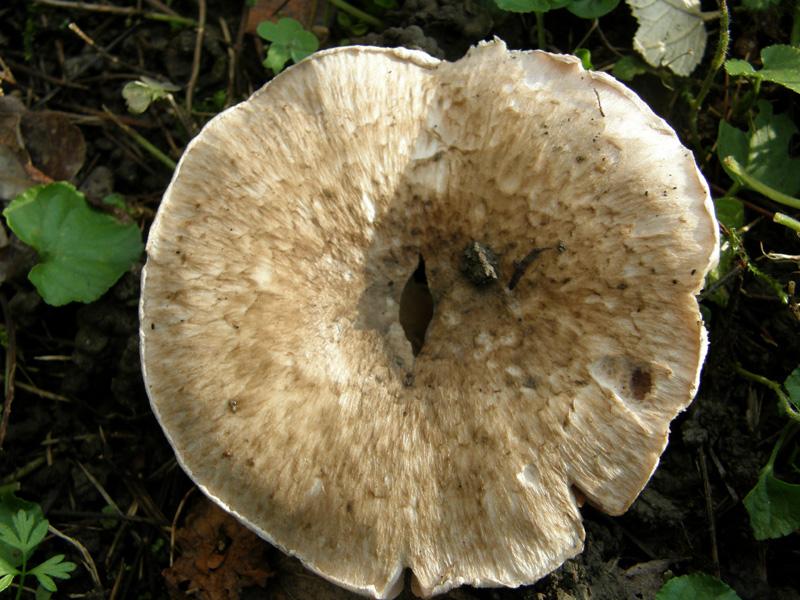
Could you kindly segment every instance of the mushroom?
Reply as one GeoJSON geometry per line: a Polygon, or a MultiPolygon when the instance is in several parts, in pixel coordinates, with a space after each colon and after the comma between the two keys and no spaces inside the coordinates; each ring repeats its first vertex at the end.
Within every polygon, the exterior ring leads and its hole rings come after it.
{"type": "Polygon", "coordinates": [[[149,237],[140,309],[142,368],[152,407],[183,468],[207,495],[257,533],[322,576],[352,591],[382,599],[397,596],[409,568],[415,593],[428,597],[458,586],[517,586],[537,581],[583,549],[580,499],[614,515],[625,512],[651,477],[668,440],[670,421],[692,401],[707,344],[695,297],[717,255],[718,233],[707,185],[674,132],[631,91],[604,73],[586,72],[575,57],[511,50],[495,39],[451,64],[408,49],[345,47],[319,52],[275,78],[247,101],[215,117],[188,146],[161,204],[149,237]],[[429,293],[432,311],[413,348],[399,315],[426,304],[403,293],[416,272],[416,297],[429,293]]]}

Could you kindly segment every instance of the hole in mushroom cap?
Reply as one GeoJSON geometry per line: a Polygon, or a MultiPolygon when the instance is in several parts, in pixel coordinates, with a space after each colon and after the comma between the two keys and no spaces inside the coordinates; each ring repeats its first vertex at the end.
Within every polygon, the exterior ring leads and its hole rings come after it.
{"type": "Polygon", "coordinates": [[[428,287],[424,259],[420,256],[418,267],[407,281],[401,294],[399,310],[399,320],[405,334],[412,347],[412,354],[417,357],[424,343],[427,330],[433,315],[433,299],[428,287]]]}

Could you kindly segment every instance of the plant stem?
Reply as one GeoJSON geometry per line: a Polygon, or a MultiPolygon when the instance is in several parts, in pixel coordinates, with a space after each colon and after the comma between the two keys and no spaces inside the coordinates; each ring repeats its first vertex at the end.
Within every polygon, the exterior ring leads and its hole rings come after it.
{"type": "Polygon", "coordinates": [[[785,226],[799,233],[800,233],[800,221],[797,220],[785,214],[781,213],[775,213],[773,220],[774,222],[785,226]]]}
{"type": "Polygon", "coordinates": [[[127,133],[132,136],[135,141],[143,148],[152,154],[157,159],[169,168],[174,171],[177,165],[174,161],[143,137],[138,134],[125,124],[104,105],[103,108],[110,118],[127,133]]]}
{"type": "Polygon", "coordinates": [[[693,145],[700,156],[698,162],[704,162],[706,153],[702,147],[697,128],[697,120],[700,108],[710,89],[717,72],[724,62],[728,49],[730,38],[729,31],[730,19],[726,0],[719,0],[720,12],[719,20],[720,30],[717,49],[708,72],[699,92],[690,105],[689,128],[693,145]]]}
{"type": "Polygon", "coordinates": [[[739,364],[735,366],[737,373],[743,376],[768,387],[775,392],[779,399],[779,404],[783,413],[793,421],[800,423],[800,412],[792,404],[779,383],[762,376],[753,373],[746,370],[739,364]]]}
{"type": "Polygon", "coordinates": [[[544,24],[544,13],[540,11],[535,11],[536,24],[537,32],[537,37],[539,49],[546,50],[546,34],[544,24]]]}
{"type": "Polygon", "coordinates": [[[329,2],[338,8],[365,22],[366,23],[376,27],[383,27],[384,23],[377,18],[353,6],[344,0],[329,0],[329,2]]]}
{"type": "Polygon", "coordinates": [[[729,156],[723,159],[723,164],[737,177],[742,180],[744,184],[768,198],[776,202],[796,209],[800,209],[800,200],[776,190],[749,174],[744,169],[733,156],[729,156]]]}
{"type": "Polygon", "coordinates": [[[780,299],[783,304],[789,305],[789,296],[779,282],[756,267],[751,260],[744,247],[741,239],[735,230],[729,230],[725,238],[730,243],[736,254],[748,271],[765,282],[780,299]]]}

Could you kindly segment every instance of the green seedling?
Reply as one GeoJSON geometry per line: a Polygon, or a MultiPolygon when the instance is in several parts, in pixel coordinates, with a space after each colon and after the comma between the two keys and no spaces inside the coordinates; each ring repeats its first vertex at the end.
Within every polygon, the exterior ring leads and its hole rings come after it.
{"type": "Polygon", "coordinates": [[[669,581],[661,588],[656,596],[656,600],[740,600],[739,596],[728,585],[712,576],[701,573],[695,573],[674,578],[669,581]]]}
{"type": "Polygon", "coordinates": [[[42,517],[41,510],[37,505],[17,499],[9,490],[0,494],[0,592],[6,590],[18,577],[16,600],[21,599],[24,582],[27,576],[35,576],[41,589],[36,593],[36,598],[49,598],[50,594],[58,590],[53,579],[69,579],[69,573],[76,569],[76,564],[64,560],[64,555],[55,555],[33,568],[29,568],[32,556],[48,532],[49,522],[42,517]]]}
{"type": "Polygon", "coordinates": [[[761,52],[763,68],[758,71],[745,60],[737,59],[728,60],[725,64],[725,69],[730,76],[742,76],[754,79],[757,92],[762,80],[780,84],[800,94],[800,49],[786,45],[774,45],[764,48],[761,52]]]}
{"type": "Polygon", "coordinates": [[[22,241],[38,251],[40,262],[30,272],[28,277],[48,304],[59,306],[75,301],[87,303],[99,298],[140,258],[143,248],[140,231],[135,224],[121,224],[113,217],[90,208],[83,194],[70,184],[58,182],[32,188],[18,195],[3,212],[10,228],[22,241]]]}
{"type": "Polygon", "coordinates": [[[139,80],[133,81],[126,84],[123,89],[122,94],[125,99],[129,112],[135,114],[139,114],[145,111],[153,101],[167,98],[170,93],[180,90],[180,86],[175,85],[169,82],[163,82],[144,76],[139,80]]]}
{"type": "Polygon", "coordinates": [[[259,24],[257,28],[258,35],[267,41],[271,42],[266,59],[262,65],[272,70],[276,74],[281,71],[289,60],[297,63],[318,50],[319,46],[319,41],[313,33],[306,31],[298,21],[290,18],[282,18],[276,23],[265,21],[259,24]]]}

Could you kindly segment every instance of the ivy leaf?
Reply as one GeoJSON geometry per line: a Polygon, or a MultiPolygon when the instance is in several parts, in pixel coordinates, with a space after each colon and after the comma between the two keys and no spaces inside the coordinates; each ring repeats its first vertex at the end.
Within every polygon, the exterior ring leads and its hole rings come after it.
{"type": "Polygon", "coordinates": [[[795,529],[800,528],[800,485],[789,484],[776,478],[773,473],[773,466],[769,463],[761,472],[758,482],[745,498],[743,502],[750,516],[750,522],[756,539],[761,540],[781,537],[792,533],[795,529]]]}
{"type": "Polygon", "coordinates": [[[728,585],[712,576],[702,573],[695,573],[674,578],[669,581],[661,588],[656,596],[656,600],[742,600],[728,585]]]}
{"type": "Polygon", "coordinates": [[[22,241],[36,249],[41,262],[30,271],[29,278],[47,303],[56,306],[75,301],[88,303],[102,296],[141,255],[143,248],[140,232],[135,224],[122,225],[111,216],[92,210],[88,205],[84,196],[71,185],[61,182],[32,188],[18,195],[3,212],[10,227],[22,241]]]}
{"type": "Polygon", "coordinates": [[[667,66],[678,75],[687,76],[694,70],[703,58],[707,40],[707,34],[699,0],[626,0],[639,24],[634,40],[634,47],[644,58],[648,64],[656,67],[667,66]]]}
{"type": "Polygon", "coordinates": [[[800,94],[800,49],[786,45],[773,45],[765,48],[761,52],[761,56],[763,67],[760,71],[756,71],[753,66],[744,60],[736,59],[729,60],[725,64],[725,69],[730,76],[744,76],[768,81],[780,84],[800,94]]]}
{"type": "MultiPolygon", "coordinates": [[[[789,143],[792,136],[798,133],[797,126],[785,115],[774,115],[771,104],[761,99],[758,103],[759,112],[748,132],[744,132],[721,120],[718,138],[718,156],[721,161],[728,156],[733,156],[746,172],[770,187],[790,196],[796,195],[800,190],[800,158],[791,158],[788,153],[789,143]]],[[[729,176],[736,180],[735,176],[726,168],[729,176]]]]}
{"type": "Polygon", "coordinates": [[[581,18],[588,19],[598,18],[608,14],[616,8],[620,0],[576,0],[566,7],[568,11],[581,18]]]}
{"type": "Polygon", "coordinates": [[[130,113],[137,114],[144,112],[149,106],[152,101],[166,98],[168,93],[180,90],[180,86],[175,85],[169,82],[163,82],[144,76],[139,80],[130,82],[125,85],[123,89],[122,94],[126,101],[130,113]]]}

